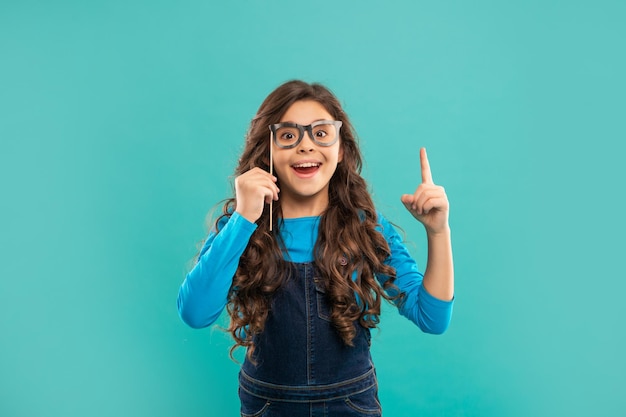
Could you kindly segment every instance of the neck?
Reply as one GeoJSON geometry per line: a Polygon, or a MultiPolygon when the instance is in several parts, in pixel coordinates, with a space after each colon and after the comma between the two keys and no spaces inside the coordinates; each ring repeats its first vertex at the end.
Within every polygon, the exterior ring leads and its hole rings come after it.
{"type": "Polygon", "coordinates": [[[319,216],[328,208],[328,197],[326,194],[325,198],[299,197],[290,197],[282,196],[281,206],[283,218],[294,218],[319,216]]]}

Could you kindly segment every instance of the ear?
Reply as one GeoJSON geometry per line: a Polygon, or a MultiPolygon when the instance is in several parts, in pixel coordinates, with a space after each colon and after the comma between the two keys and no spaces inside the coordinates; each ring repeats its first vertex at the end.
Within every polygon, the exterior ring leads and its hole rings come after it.
{"type": "Polygon", "coordinates": [[[344,153],[344,147],[343,142],[340,141],[340,146],[338,156],[338,161],[339,163],[342,162],[344,153]]]}

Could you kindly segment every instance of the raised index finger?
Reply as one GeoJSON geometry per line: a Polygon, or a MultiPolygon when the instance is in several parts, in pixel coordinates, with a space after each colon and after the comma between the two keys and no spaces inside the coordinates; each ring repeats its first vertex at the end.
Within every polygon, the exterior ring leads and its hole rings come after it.
{"type": "Polygon", "coordinates": [[[427,156],[426,149],[421,147],[420,152],[421,173],[422,175],[422,183],[426,183],[431,184],[433,183],[432,174],[430,168],[429,162],[427,156]]]}

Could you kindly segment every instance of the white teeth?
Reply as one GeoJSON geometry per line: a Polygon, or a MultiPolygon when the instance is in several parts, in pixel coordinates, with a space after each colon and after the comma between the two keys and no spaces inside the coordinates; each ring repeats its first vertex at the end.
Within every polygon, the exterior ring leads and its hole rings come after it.
{"type": "Polygon", "coordinates": [[[294,168],[302,168],[317,167],[321,164],[318,163],[309,162],[305,163],[297,164],[293,165],[294,168]]]}

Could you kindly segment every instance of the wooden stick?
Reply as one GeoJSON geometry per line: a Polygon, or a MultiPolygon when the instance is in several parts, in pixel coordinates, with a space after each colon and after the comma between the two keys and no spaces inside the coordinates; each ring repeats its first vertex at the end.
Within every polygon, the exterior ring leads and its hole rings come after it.
{"type": "MultiPolygon", "coordinates": [[[[270,141],[269,145],[270,151],[269,156],[270,160],[269,163],[270,175],[273,175],[273,133],[270,129],[270,141]]],[[[273,229],[273,197],[270,201],[269,210],[269,230],[272,231],[273,229]]]]}

